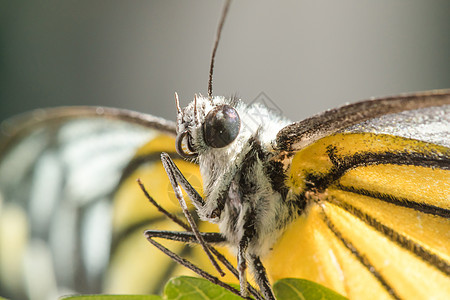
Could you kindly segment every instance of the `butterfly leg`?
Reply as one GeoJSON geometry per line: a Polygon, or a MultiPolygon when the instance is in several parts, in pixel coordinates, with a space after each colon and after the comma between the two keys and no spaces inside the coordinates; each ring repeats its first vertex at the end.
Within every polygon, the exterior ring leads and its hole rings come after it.
{"type": "MultiPolygon", "coordinates": [[[[177,241],[185,243],[199,243],[194,233],[192,232],[175,231],[153,230],[147,230],[143,233],[147,236],[145,237],[156,238],[164,238],[162,239],[177,241]]],[[[205,242],[213,244],[224,243],[226,242],[226,238],[221,234],[217,232],[200,232],[200,234],[203,238],[205,242]]]]}
{"type": "Polygon", "coordinates": [[[222,270],[213,256],[209,247],[203,239],[199,231],[197,226],[188,210],[187,205],[183,197],[179,183],[179,179],[181,182],[183,187],[193,203],[199,209],[203,207],[204,203],[203,199],[187,180],[175,164],[171,159],[167,153],[162,153],[161,158],[163,166],[169,178],[169,180],[175,193],[176,197],[179,201],[181,207],[186,218],[187,219],[192,231],[197,238],[204,251],[215,268],[222,277],[226,274],[222,270]]]}
{"type": "MultiPolygon", "coordinates": [[[[240,296],[242,296],[240,292],[202,269],[196,266],[192,263],[166,248],[162,245],[153,240],[153,238],[159,238],[187,243],[199,243],[199,242],[193,232],[164,231],[154,230],[147,230],[144,234],[149,242],[157,248],[176,262],[191,270],[197,274],[213,283],[223,287],[228,290],[240,296]]],[[[225,237],[219,233],[213,232],[207,232],[205,233],[200,233],[205,241],[205,242],[213,244],[226,242],[225,237]]],[[[212,253],[239,279],[238,271],[233,266],[221,253],[211,246],[212,253]]],[[[256,289],[247,282],[248,289],[254,298],[260,300],[264,300],[256,289]]]]}
{"type": "MultiPolygon", "coordinates": [[[[175,164],[171,159],[168,154],[162,152],[161,159],[164,167],[177,197],[194,234],[212,263],[221,274],[224,274],[211,254],[211,247],[207,245],[200,233],[187,208],[186,202],[184,201],[179,184],[181,185],[191,199],[194,205],[197,209],[201,209],[204,207],[205,203],[203,199],[184,176],[175,164]]],[[[241,297],[247,297],[247,285],[246,274],[247,264],[246,259],[248,244],[251,239],[255,234],[255,230],[252,218],[250,218],[251,213],[247,213],[244,236],[241,241],[238,247],[238,273],[241,289],[241,297]]],[[[260,280],[257,284],[261,284],[260,288],[263,294],[266,299],[275,299],[264,268],[258,257],[258,266],[262,267],[257,269],[264,272],[257,275],[260,280]]]]}
{"type": "MultiPolygon", "coordinates": [[[[161,159],[163,163],[165,169],[169,168],[173,174],[174,178],[183,188],[186,192],[189,197],[196,208],[198,213],[204,211],[206,204],[202,197],[198,193],[184,176],[172,160],[168,154],[163,152],[161,155],[161,159]]],[[[231,184],[229,180],[228,184],[223,186],[220,192],[222,196],[218,198],[217,202],[217,206],[212,211],[208,212],[206,218],[211,219],[217,218],[220,216],[225,204],[225,195],[227,194],[231,184]]]]}
{"type": "Polygon", "coordinates": [[[238,251],[238,260],[237,258],[238,263],[237,267],[239,274],[239,279],[241,294],[242,298],[247,296],[247,286],[246,271],[247,267],[246,256],[248,245],[248,240],[246,239],[242,239],[239,244],[238,251]]]}
{"type": "MultiPolygon", "coordinates": [[[[153,240],[152,233],[147,231],[145,234],[149,242],[158,249],[168,256],[173,260],[178,263],[191,270],[200,276],[215,284],[220,286],[224,288],[237,295],[240,295],[240,292],[236,289],[225,283],[216,277],[212,275],[195,265],[189,261],[181,257],[167,248],[161,244],[153,240]]],[[[166,236],[169,236],[176,240],[182,236],[179,234],[173,235],[173,232],[165,232],[166,236]]],[[[196,241],[198,239],[194,236],[196,241]]]]}
{"type": "MultiPolygon", "coordinates": [[[[188,224],[179,219],[177,216],[169,212],[153,199],[147,191],[140,179],[136,180],[144,194],[151,204],[157,208],[161,213],[165,215],[175,223],[179,225],[186,230],[186,232],[172,231],[148,230],[145,233],[147,239],[160,238],[182,242],[187,243],[200,243],[192,231],[188,224]]],[[[230,262],[217,250],[213,246],[209,245],[211,251],[217,258],[235,277],[239,279],[239,275],[238,272],[230,262]]],[[[207,243],[212,244],[223,243],[227,241],[222,234],[215,232],[208,232],[206,233],[200,232],[200,234],[207,243]]],[[[250,292],[257,300],[263,300],[262,296],[259,293],[253,286],[247,283],[250,292]]],[[[176,262],[179,262],[183,259],[176,254],[170,255],[161,248],[162,246],[157,248],[170,257],[177,256],[176,262]]],[[[152,244],[156,246],[155,241],[151,241],[152,244]]],[[[203,278],[208,279],[200,274],[203,278]]],[[[188,268],[190,266],[183,265],[188,268]]]]}
{"type": "Polygon", "coordinates": [[[247,253],[249,243],[255,235],[256,231],[255,232],[254,222],[252,217],[254,213],[251,211],[247,211],[246,216],[243,218],[246,220],[244,226],[244,233],[242,238],[239,244],[238,251],[238,265],[239,277],[241,289],[241,294],[244,298],[247,294],[242,292],[245,291],[247,280],[246,281],[247,258],[251,259],[249,260],[250,266],[251,265],[254,277],[263,295],[266,300],[275,298],[271,285],[268,279],[266,271],[259,257],[260,256],[252,255],[247,253]]]}
{"type": "Polygon", "coordinates": [[[173,161],[168,154],[163,152],[161,155],[161,160],[171,182],[178,184],[179,183],[184,189],[197,210],[201,210],[204,206],[205,202],[201,196],[189,182],[184,176],[173,161]]]}
{"type": "Polygon", "coordinates": [[[260,256],[251,255],[250,259],[250,263],[252,266],[254,277],[265,299],[275,299],[275,297],[270,283],[267,276],[267,273],[259,257],[260,256]]]}

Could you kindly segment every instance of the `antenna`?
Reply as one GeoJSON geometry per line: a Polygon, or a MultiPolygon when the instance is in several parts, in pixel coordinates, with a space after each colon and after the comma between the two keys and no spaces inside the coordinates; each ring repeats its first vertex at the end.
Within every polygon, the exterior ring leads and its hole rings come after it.
{"type": "Polygon", "coordinates": [[[216,35],[216,37],[214,45],[210,63],[209,81],[208,84],[208,96],[211,102],[212,100],[212,88],[213,74],[215,57],[222,31],[223,26],[228,12],[231,1],[232,0],[227,0],[224,6],[220,20],[216,35]]]}

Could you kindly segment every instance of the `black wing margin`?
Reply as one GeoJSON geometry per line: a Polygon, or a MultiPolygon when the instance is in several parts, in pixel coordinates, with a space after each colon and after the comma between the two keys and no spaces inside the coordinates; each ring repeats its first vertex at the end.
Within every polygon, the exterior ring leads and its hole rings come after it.
{"type": "Polygon", "coordinates": [[[278,133],[276,139],[276,148],[283,152],[295,152],[313,143],[321,138],[332,134],[365,121],[385,115],[423,108],[450,104],[450,90],[434,90],[432,91],[410,94],[406,94],[390,97],[374,99],[358,102],[333,109],[328,110],[314,116],[287,126],[278,133]]]}

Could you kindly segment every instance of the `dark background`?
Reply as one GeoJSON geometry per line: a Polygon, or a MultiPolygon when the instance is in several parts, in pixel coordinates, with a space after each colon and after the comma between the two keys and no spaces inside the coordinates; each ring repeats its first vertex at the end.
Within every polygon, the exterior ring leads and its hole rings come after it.
{"type": "MultiPolygon", "coordinates": [[[[216,58],[214,94],[230,95],[236,94],[249,103],[261,92],[265,92],[288,117],[297,121],[317,112],[349,102],[376,96],[450,87],[450,4],[449,0],[435,1],[364,1],[356,0],[326,1],[258,1],[233,1],[216,58]]],[[[210,54],[223,1],[61,1],[0,1],[0,121],[15,114],[35,108],[66,105],[104,105],[138,110],[171,119],[175,117],[173,94],[177,90],[185,106],[196,92],[206,93],[210,54]]]]}

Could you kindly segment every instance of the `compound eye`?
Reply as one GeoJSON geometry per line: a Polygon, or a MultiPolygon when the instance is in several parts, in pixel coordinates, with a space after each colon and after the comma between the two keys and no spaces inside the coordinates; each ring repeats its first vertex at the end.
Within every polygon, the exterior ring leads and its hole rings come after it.
{"type": "Polygon", "coordinates": [[[235,140],[239,132],[240,128],[240,118],[236,110],[232,107],[228,105],[222,105],[216,107],[206,115],[205,120],[203,127],[203,132],[205,143],[209,146],[213,148],[220,148],[224,147],[228,145],[235,140]]]}

